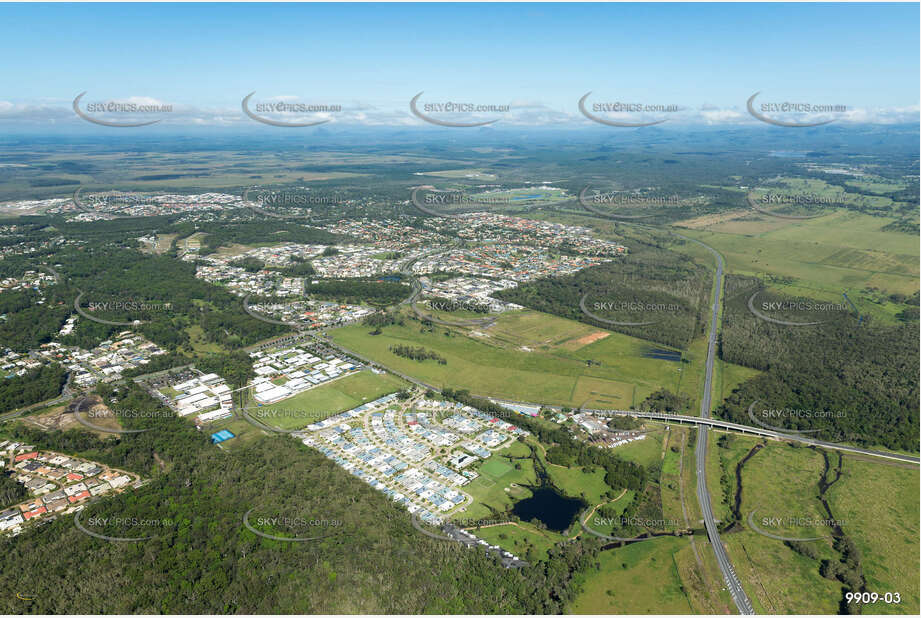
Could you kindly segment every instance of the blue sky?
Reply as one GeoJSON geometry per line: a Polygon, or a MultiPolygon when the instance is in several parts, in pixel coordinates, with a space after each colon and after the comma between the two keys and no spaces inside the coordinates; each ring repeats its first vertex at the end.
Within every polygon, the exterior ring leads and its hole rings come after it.
{"type": "Polygon", "coordinates": [[[846,105],[851,112],[841,117],[853,121],[917,120],[919,97],[919,4],[545,4],[52,4],[0,4],[5,56],[0,73],[0,120],[44,123],[81,122],[69,108],[75,95],[88,90],[86,101],[152,101],[174,105],[166,121],[217,125],[251,122],[241,114],[240,99],[255,90],[256,100],[338,104],[344,109],[337,115],[308,115],[340,122],[407,124],[422,123],[407,111],[410,97],[425,90],[425,100],[509,105],[514,109],[502,119],[527,124],[588,121],[578,112],[578,98],[592,90],[592,101],[680,105],[688,122],[751,122],[744,101],[757,90],[763,102],[810,102],[846,105]]]}

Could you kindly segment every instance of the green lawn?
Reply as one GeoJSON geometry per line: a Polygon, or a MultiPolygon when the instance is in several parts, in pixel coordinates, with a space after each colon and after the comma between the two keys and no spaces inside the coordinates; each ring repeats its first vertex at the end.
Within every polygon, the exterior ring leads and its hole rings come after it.
{"type": "MultiPolygon", "coordinates": [[[[820,559],[837,559],[829,538],[808,542],[818,555],[816,559],[806,557],[794,551],[782,541],[764,536],[754,531],[746,519],[753,510],[755,525],[764,532],[795,538],[823,537],[832,534],[828,527],[793,522],[793,518],[823,520],[827,517],[817,497],[819,493],[818,483],[825,465],[821,454],[812,449],[775,442],[769,442],[743,466],[741,512],[744,530],[724,534],[722,538],[743,584],[759,611],[767,613],[836,613],[841,596],[841,583],[819,576],[820,559]],[[777,518],[777,523],[770,523],[770,518],[777,518]]],[[[735,462],[756,442],[752,440],[738,440],[732,449],[732,477],[735,484],[735,462]]]]}
{"type": "Polygon", "coordinates": [[[651,346],[642,340],[593,328],[577,322],[535,312],[527,311],[502,316],[493,327],[464,329],[436,327],[433,332],[420,332],[419,323],[408,319],[405,326],[388,325],[380,335],[370,336],[368,326],[354,325],[332,331],[331,335],[336,342],[398,371],[414,376],[438,387],[466,388],[477,394],[575,407],[596,403],[603,407],[626,408],[662,386],[675,390],[681,382],[682,369],[687,372],[687,364],[647,358],[642,355],[651,346]],[[419,362],[397,356],[389,350],[392,345],[421,346],[437,353],[448,361],[444,366],[430,360],[419,362]],[[600,365],[587,365],[588,360],[598,361],[600,365]],[[593,333],[603,337],[591,342],[593,333]]]}
{"type": "Polygon", "coordinates": [[[839,210],[830,215],[803,221],[776,220],[761,222],[738,220],[712,226],[707,230],[682,230],[686,235],[702,240],[720,251],[726,260],[727,273],[751,275],[769,274],[793,279],[791,283],[776,286],[782,293],[811,297],[820,300],[840,301],[842,292],[847,291],[860,310],[889,319],[893,313],[870,302],[861,291],[866,287],[876,287],[888,293],[898,292],[910,295],[917,290],[919,249],[916,235],[881,231],[892,219],[839,210]]]}
{"type": "MultiPolygon", "coordinates": [[[[389,374],[378,374],[365,370],[317,386],[282,401],[248,410],[249,414],[258,420],[264,419],[266,423],[281,429],[298,429],[343,411],[354,408],[364,403],[397,391],[404,387],[405,383],[398,378],[389,374]]],[[[256,406],[253,401],[249,406],[256,406]]]]}
{"type": "Polygon", "coordinates": [[[526,522],[521,522],[504,525],[499,525],[470,530],[475,536],[497,545],[523,559],[530,561],[545,560],[549,550],[557,543],[563,541],[564,537],[551,531],[541,530],[526,522]]]}
{"type": "Polygon", "coordinates": [[[567,609],[566,613],[583,614],[687,614],[694,613],[685,594],[673,555],[689,543],[688,538],[662,537],[657,539],[602,552],[599,560],[600,568],[591,568],[584,577],[583,589],[567,609]]]}
{"type": "Polygon", "coordinates": [[[528,455],[529,449],[524,445],[515,441],[508,447],[492,455],[477,466],[476,471],[481,475],[462,488],[474,498],[474,503],[455,514],[460,519],[486,519],[498,513],[505,513],[515,502],[532,496],[531,491],[523,486],[535,486],[538,481],[532,460],[516,458],[528,455]]]}
{"type": "Polygon", "coordinates": [[[877,592],[900,592],[902,602],[898,605],[875,604],[865,609],[865,613],[904,614],[917,615],[919,610],[919,471],[917,467],[902,467],[875,461],[867,461],[845,457],[841,479],[828,490],[829,501],[836,518],[843,520],[842,528],[846,534],[854,540],[862,554],[861,563],[869,591],[877,592]]]}
{"type": "Polygon", "coordinates": [[[649,423],[646,426],[648,431],[645,439],[634,442],[614,448],[612,452],[622,458],[639,464],[645,467],[648,467],[662,460],[662,446],[665,430],[665,425],[649,423]]]}

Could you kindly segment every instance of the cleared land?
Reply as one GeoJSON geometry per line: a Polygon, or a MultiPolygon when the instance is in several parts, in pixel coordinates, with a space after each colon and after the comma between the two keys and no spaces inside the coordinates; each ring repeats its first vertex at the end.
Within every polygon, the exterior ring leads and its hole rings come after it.
{"type": "Polygon", "coordinates": [[[278,402],[263,406],[250,412],[257,419],[264,417],[267,423],[282,429],[298,429],[343,411],[354,408],[364,403],[397,391],[406,386],[403,381],[389,374],[378,374],[366,370],[325,383],[278,402]]]}
{"type": "Polygon", "coordinates": [[[720,251],[724,256],[728,273],[758,276],[765,274],[775,277],[770,286],[785,294],[806,296],[821,300],[840,302],[846,290],[861,311],[889,319],[902,308],[898,305],[881,303],[862,292],[865,287],[876,287],[886,292],[910,295],[917,290],[919,249],[916,236],[882,230],[892,219],[839,210],[829,215],[802,221],[786,220],[760,215],[712,226],[707,231],[686,229],[685,234],[703,241],[720,251]]]}
{"type": "Polygon", "coordinates": [[[862,555],[861,562],[868,590],[875,592],[900,592],[902,602],[898,605],[875,604],[865,608],[864,613],[900,614],[918,615],[919,611],[919,502],[919,471],[917,467],[909,468],[845,457],[840,480],[828,490],[829,501],[836,518],[843,520],[842,528],[847,535],[855,541],[862,555]]]}
{"type": "Polygon", "coordinates": [[[431,330],[420,333],[419,323],[407,320],[405,326],[388,325],[376,336],[369,335],[370,327],[355,325],[331,331],[332,338],[338,343],[394,369],[439,387],[467,388],[474,393],[511,399],[571,406],[628,407],[662,386],[676,391],[689,364],[644,357],[652,346],[643,340],[615,333],[586,345],[573,343],[586,336],[597,333],[599,329],[573,321],[531,311],[523,311],[501,315],[493,326],[467,329],[437,326],[431,330]],[[447,359],[445,366],[431,361],[419,362],[397,356],[388,349],[394,345],[421,346],[447,359]]]}
{"type": "Polygon", "coordinates": [[[602,552],[597,569],[592,569],[586,573],[583,590],[566,611],[577,614],[691,614],[693,610],[683,590],[683,584],[673,555],[690,542],[685,538],[662,537],[657,539],[602,552]]]}

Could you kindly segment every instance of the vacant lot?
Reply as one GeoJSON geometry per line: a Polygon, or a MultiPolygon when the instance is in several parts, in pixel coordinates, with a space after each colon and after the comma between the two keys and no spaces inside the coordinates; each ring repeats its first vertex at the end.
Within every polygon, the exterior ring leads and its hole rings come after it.
{"type": "Polygon", "coordinates": [[[261,407],[250,413],[258,419],[264,413],[266,422],[281,429],[298,429],[338,413],[355,407],[401,389],[405,384],[397,378],[388,374],[376,374],[369,371],[362,371],[312,388],[287,399],[261,407]]]}
{"type": "Polygon", "coordinates": [[[917,467],[906,467],[845,457],[842,478],[827,492],[834,515],[845,522],[842,526],[845,533],[855,541],[862,554],[861,563],[869,591],[901,593],[902,604],[897,605],[876,604],[864,613],[919,614],[918,582],[919,578],[919,471],[917,467]]]}
{"type": "Polygon", "coordinates": [[[418,322],[407,320],[405,326],[384,326],[381,334],[372,336],[368,326],[354,325],[332,331],[331,335],[336,342],[398,371],[418,378],[437,387],[466,388],[478,394],[574,407],[593,402],[605,407],[628,407],[662,386],[677,391],[688,364],[645,357],[651,347],[648,343],[616,332],[574,350],[570,342],[599,330],[573,321],[531,311],[525,311],[501,316],[493,326],[468,329],[437,327],[423,332],[418,322]],[[443,365],[430,361],[419,362],[394,355],[389,348],[394,345],[420,346],[437,353],[448,361],[443,365]]]}
{"type": "Polygon", "coordinates": [[[693,609],[683,591],[682,583],[673,555],[690,542],[685,538],[662,537],[657,539],[602,552],[600,559],[600,568],[592,569],[586,574],[583,589],[566,611],[577,614],[691,614],[693,609]]]}

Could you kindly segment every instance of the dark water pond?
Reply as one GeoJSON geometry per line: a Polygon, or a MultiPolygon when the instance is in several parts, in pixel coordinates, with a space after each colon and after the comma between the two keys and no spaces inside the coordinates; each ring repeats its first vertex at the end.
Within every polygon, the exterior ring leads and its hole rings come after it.
{"type": "Polygon", "coordinates": [[[577,515],[586,505],[581,499],[564,497],[549,487],[542,487],[533,491],[532,497],[517,502],[512,509],[512,513],[524,521],[530,521],[535,518],[545,524],[550,531],[563,532],[571,525],[577,515]]]}
{"type": "Polygon", "coordinates": [[[681,360],[681,353],[677,351],[650,347],[645,350],[642,357],[648,358],[671,361],[677,362],[681,360]]]}

